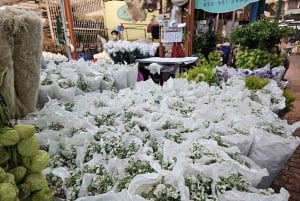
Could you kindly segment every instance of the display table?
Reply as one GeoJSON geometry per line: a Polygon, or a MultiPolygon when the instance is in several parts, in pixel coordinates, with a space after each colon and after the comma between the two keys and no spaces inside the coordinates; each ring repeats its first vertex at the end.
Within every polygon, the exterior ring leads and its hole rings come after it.
{"type": "Polygon", "coordinates": [[[177,58],[159,57],[149,57],[151,58],[141,59],[137,59],[137,62],[140,63],[149,64],[153,63],[164,64],[170,64],[181,65],[185,65],[193,63],[197,61],[198,59],[198,57],[189,57],[177,58]]]}
{"type": "Polygon", "coordinates": [[[195,63],[198,59],[198,57],[189,57],[177,58],[157,57],[149,57],[151,58],[141,59],[137,59],[136,62],[137,62],[139,67],[139,71],[142,73],[145,80],[149,78],[149,75],[155,81],[160,83],[161,85],[165,81],[169,79],[170,77],[174,77],[175,73],[179,70],[181,72],[184,68],[189,68],[191,64],[195,63]],[[159,65],[154,65],[157,64],[159,65]]]}

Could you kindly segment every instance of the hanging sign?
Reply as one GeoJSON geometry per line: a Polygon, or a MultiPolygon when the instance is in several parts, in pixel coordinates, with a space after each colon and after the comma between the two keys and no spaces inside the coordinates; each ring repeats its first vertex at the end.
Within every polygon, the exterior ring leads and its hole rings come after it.
{"type": "Polygon", "coordinates": [[[215,13],[224,13],[234,11],[244,7],[251,3],[259,1],[260,0],[195,0],[195,8],[204,10],[208,12],[215,13]]]}

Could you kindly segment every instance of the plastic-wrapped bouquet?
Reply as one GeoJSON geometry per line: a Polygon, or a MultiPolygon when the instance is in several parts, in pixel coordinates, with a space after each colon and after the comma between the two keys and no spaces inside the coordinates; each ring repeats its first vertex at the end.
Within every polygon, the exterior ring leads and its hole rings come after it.
{"type": "Polygon", "coordinates": [[[208,177],[203,174],[198,174],[194,175],[190,175],[185,177],[185,184],[189,189],[190,196],[190,200],[199,201],[217,201],[217,198],[212,195],[212,179],[208,177]]]}
{"type": "Polygon", "coordinates": [[[139,174],[149,173],[154,172],[154,170],[151,166],[148,161],[144,161],[139,159],[134,158],[130,158],[127,165],[124,170],[125,170],[125,174],[119,178],[118,185],[118,189],[121,190],[127,188],[128,188],[128,186],[133,177],[134,177],[139,174]]]}
{"type": "Polygon", "coordinates": [[[164,177],[162,177],[159,182],[153,184],[152,186],[141,193],[141,196],[151,201],[180,201],[180,192],[171,184],[166,181],[164,177]]]}
{"type": "Polygon", "coordinates": [[[149,58],[147,57],[155,56],[157,48],[158,48],[158,44],[154,43],[149,44],[147,43],[135,42],[131,42],[124,40],[126,41],[116,41],[118,42],[111,41],[107,42],[104,46],[105,51],[107,52],[115,63],[135,63],[135,60],[138,59],[149,58]]]}

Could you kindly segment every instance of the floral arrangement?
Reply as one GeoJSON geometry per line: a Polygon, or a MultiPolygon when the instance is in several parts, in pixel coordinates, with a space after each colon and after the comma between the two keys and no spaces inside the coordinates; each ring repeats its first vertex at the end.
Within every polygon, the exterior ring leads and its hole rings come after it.
{"type": "Polygon", "coordinates": [[[180,201],[180,194],[178,190],[171,184],[167,183],[163,176],[158,183],[156,183],[152,185],[152,186],[141,193],[141,196],[151,201],[180,201]]]}
{"type": "Polygon", "coordinates": [[[50,62],[50,61],[63,62],[67,62],[68,60],[69,59],[65,56],[59,53],[54,53],[42,51],[44,52],[42,54],[45,60],[45,61],[50,62]]]}
{"type": "Polygon", "coordinates": [[[129,64],[137,62],[136,61],[136,59],[141,59],[155,56],[159,45],[158,43],[151,43],[134,42],[130,42],[125,40],[121,40],[116,42],[114,41],[109,41],[104,45],[104,49],[110,56],[115,63],[125,63],[129,64]]]}
{"type": "Polygon", "coordinates": [[[105,60],[100,60],[94,63],[89,62],[82,60],[74,61],[62,63],[57,65],[53,63],[49,63],[46,69],[43,69],[41,73],[41,78],[38,103],[43,106],[49,99],[63,99],[69,101],[76,95],[82,94],[88,92],[108,90],[114,89],[119,90],[132,86],[137,82],[138,69],[137,65],[117,64],[113,64],[109,61],[105,60]]]}
{"type": "Polygon", "coordinates": [[[186,186],[189,187],[190,194],[190,198],[191,200],[200,201],[216,201],[217,199],[216,197],[212,195],[212,179],[211,179],[203,174],[198,174],[194,175],[186,176],[185,181],[186,186]]]}
{"type": "Polygon", "coordinates": [[[229,192],[233,190],[257,196],[263,201],[262,195],[275,196],[281,196],[288,200],[288,195],[286,191],[277,194],[267,189],[261,190],[257,187],[263,178],[268,176],[267,168],[271,177],[275,172],[272,167],[279,168],[299,144],[299,140],[292,137],[292,132],[300,125],[296,123],[291,125],[279,118],[273,111],[284,107],[284,100],[281,89],[274,80],[270,80],[263,88],[252,91],[247,88],[244,79],[232,78],[224,82],[221,87],[211,86],[204,82],[196,83],[181,79],[170,80],[163,86],[156,85],[151,80],[136,83],[134,87],[124,89],[120,91],[105,90],[101,93],[97,92],[88,92],[77,96],[70,101],[56,100],[51,100],[39,111],[29,115],[18,123],[33,124],[38,128],[37,138],[44,149],[48,151],[51,157],[48,170],[45,174],[50,186],[54,189],[56,199],[77,200],[84,199],[88,196],[96,197],[103,194],[112,193],[127,192],[133,196],[141,196],[148,200],[218,200],[222,196],[230,196],[229,192]],[[271,149],[265,148],[261,144],[265,140],[256,140],[265,135],[270,143],[281,143],[283,147],[271,149]],[[270,154],[270,150],[278,155],[278,161],[270,161],[261,158],[260,154],[270,154]],[[153,174],[158,175],[154,180],[149,179],[153,174]],[[139,191],[135,191],[134,187],[140,187],[139,191]],[[257,166],[263,162],[264,166],[257,166]],[[58,169],[63,172],[57,174],[58,169]]]}
{"type": "Polygon", "coordinates": [[[240,173],[231,173],[231,174],[227,176],[223,176],[219,177],[218,182],[217,180],[216,188],[220,193],[224,193],[227,191],[231,190],[244,191],[248,191],[250,184],[250,183],[246,181],[240,173]]]}

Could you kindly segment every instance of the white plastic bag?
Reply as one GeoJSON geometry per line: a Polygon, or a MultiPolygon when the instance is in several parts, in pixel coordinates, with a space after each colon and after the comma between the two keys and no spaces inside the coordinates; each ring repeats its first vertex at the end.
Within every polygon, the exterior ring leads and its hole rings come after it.
{"type": "Polygon", "coordinates": [[[94,91],[98,91],[100,89],[100,85],[103,78],[103,75],[99,75],[97,76],[85,76],[85,80],[87,81],[88,87],[88,91],[92,92],[94,91]]]}
{"type": "Polygon", "coordinates": [[[54,98],[57,99],[66,101],[70,101],[74,99],[74,95],[75,96],[77,91],[77,87],[71,87],[66,89],[62,88],[57,84],[55,84],[53,88],[54,92],[54,98]]]}
{"type": "Polygon", "coordinates": [[[137,81],[138,73],[138,62],[136,65],[127,67],[126,69],[127,75],[127,84],[128,88],[130,86],[134,86],[137,81]]]}
{"type": "Polygon", "coordinates": [[[113,76],[109,74],[105,74],[100,84],[100,91],[107,90],[111,90],[113,86],[115,81],[113,77],[111,77],[113,76]]]}
{"type": "Polygon", "coordinates": [[[284,66],[280,66],[272,68],[272,75],[273,79],[275,79],[277,81],[281,81],[283,78],[283,76],[286,70],[284,66]]]}
{"type": "Polygon", "coordinates": [[[222,195],[221,195],[219,200],[222,201],[264,201],[288,201],[289,199],[289,195],[288,191],[283,188],[281,188],[279,194],[268,195],[264,195],[257,193],[246,192],[232,191],[227,191],[222,195]]]}
{"type": "Polygon", "coordinates": [[[127,88],[128,84],[127,86],[127,73],[125,67],[123,67],[115,71],[112,71],[112,75],[114,79],[115,80],[114,85],[118,90],[122,89],[127,88]]]}
{"type": "Polygon", "coordinates": [[[38,104],[40,105],[44,105],[45,103],[49,101],[49,99],[53,99],[54,97],[54,93],[53,89],[54,85],[52,84],[50,85],[40,85],[38,97],[38,104]]]}
{"type": "Polygon", "coordinates": [[[268,172],[269,172],[269,176],[263,178],[258,187],[261,188],[268,188],[271,184],[286,162],[288,160],[300,143],[300,140],[292,137],[290,138],[283,138],[283,137],[268,133],[269,132],[259,129],[254,129],[254,139],[249,155],[250,158],[255,162],[262,168],[267,168],[268,172]]]}
{"type": "Polygon", "coordinates": [[[117,193],[115,192],[109,192],[102,194],[94,196],[89,196],[76,199],[75,201],[132,201],[131,195],[127,192],[129,191],[122,191],[117,193]]]}

